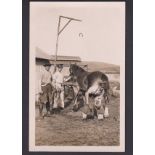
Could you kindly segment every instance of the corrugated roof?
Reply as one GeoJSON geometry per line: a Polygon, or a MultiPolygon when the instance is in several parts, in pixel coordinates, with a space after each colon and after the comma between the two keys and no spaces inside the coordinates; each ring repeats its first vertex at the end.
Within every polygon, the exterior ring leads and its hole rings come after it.
{"type": "MultiPolygon", "coordinates": [[[[56,64],[66,64],[70,65],[71,64],[76,64],[74,63],[79,64],[82,62],[77,61],[73,60],[75,61],[71,60],[67,60],[63,61],[58,60],[57,59],[56,64]]],[[[55,61],[50,61],[52,60],[48,61],[52,64],[55,64],[55,61]]]]}
{"type": "MultiPolygon", "coordinates": [[[[78,56],[66,56],[58,55],[57,58],[58,61],[81,61],[81,58],[78,56]]],[[[55,56],[53,55],[51,55],[51,59],[50,60],[54,61],[55,60],[55,56]]]]}

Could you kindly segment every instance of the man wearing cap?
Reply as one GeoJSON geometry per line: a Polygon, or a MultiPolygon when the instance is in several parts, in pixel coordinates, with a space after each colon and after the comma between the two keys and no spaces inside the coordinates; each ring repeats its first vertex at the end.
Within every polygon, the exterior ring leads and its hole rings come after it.
{"type": "Polygon", "coordinates": [[[41,77],[41,88],[42,92],[40,94],[40,99],[39,97],[40,103],[40,108],[39,106],[40,114],[41,116],[42,114],[42,110],[43,112],[44,105],[46,105],[46,110],[48,115],[50,112],[50,104],[53,104],[53,95],[54,87],[52,85],[52,76],[50,70],[51,65],[49,64],[45,64],[44,67],[44,71],[41,77]]]}
{"type": "Polygon", "coordinates": [[[64,76],[62,72],[63,66],[64,65],[61,64],[57,65],[56,70],[56,71],[53,75],[53,86],[55,87],[56,91],[57,92],[55,97],[54,102],[53,108],[59,108],[64,109],[64,88],[62,84],[63,84],[64,80],[64,76]],[[61,100],[60,104],[59,102],[59,97],[61,100]]]}

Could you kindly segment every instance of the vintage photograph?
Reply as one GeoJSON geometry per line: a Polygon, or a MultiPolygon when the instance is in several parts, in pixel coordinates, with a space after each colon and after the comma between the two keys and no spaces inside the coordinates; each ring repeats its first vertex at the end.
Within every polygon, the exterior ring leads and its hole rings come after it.
{"type": "Polygon", "coordinates": [[[30,62],[29,69],[29,120],[29,150],[32,151],[85,152],[125,152],[125,2],[30,2],[30,27],[29,58],[30,62]]]}

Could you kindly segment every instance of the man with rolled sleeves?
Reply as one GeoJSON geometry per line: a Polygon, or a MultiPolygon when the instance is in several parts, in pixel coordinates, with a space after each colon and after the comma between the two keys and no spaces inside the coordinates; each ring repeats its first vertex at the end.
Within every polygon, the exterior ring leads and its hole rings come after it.
{"type": "Polygon", "coordinates": [[[41,76],[41,88],[42,92],[40,94],[40,99],[39,97],[40,103],[39,109],[40,113],[40,116],[45,116],[45,114],[42,113],[44,108],[44,104],[46,107],[46,115],[51,114],[50,113],[50,107],[52,106],[54,98],[53,93],[54,95],[54,87],[52,85],[52,75],[50,71],[51,64],[45,64],[44,67],[44,71],[42,75],[41,76]]]}

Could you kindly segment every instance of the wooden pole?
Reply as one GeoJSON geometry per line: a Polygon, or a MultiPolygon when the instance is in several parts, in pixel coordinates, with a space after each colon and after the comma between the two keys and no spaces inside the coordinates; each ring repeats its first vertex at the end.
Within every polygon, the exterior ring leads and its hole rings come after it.
{"type": "Polygon", "coordinates": [[[54,68],[54,73],[56,70],[56,66],[57,56],[58,50],[59,36],[60,34],[72,20],[76,21],[80,21],[81,23],[81,20],[73,18],[63,16],[59,16],[59,18],[57,32],[56,46],[55,55],[54,68]],[[60,26],[61,18],[65,18],[70,20],[64,25],[64,26],[60,31],[60,26]]]}
{"type": "Polygon", "coordinates": [[[57,30],[57,34],[56,45],[55,57],[54,66],[54,73],[56,70],[56,65],[57,57],[58,47],[59,37],[60,23],[61,17],[59,16],[58,26],[57,30]]]}

